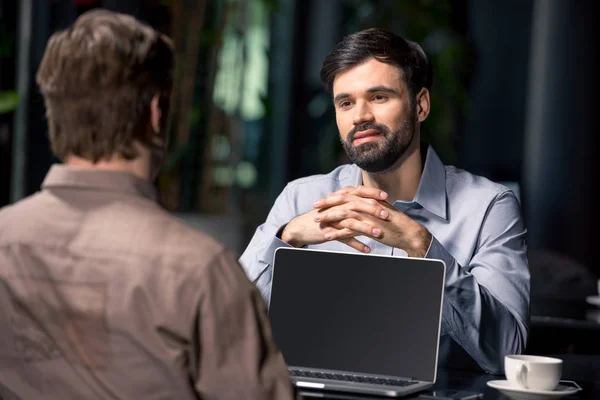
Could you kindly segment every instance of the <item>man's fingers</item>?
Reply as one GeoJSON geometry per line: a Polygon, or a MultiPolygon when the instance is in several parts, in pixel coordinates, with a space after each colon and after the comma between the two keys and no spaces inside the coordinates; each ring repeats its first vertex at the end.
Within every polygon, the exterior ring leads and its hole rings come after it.
{"type": "Polygon", "coordinates": [[[353,186],[347,186],[343,188],[331,193],[326,197],[328,197],[336,195],[346,194],[350,193],[357,188],[353,186]]]}
{"type": "Polygon", "coordinates": [[[362,222],[355,219],[346,219],[335,224],[323,230],[324,238],[329,241],[350,238],[356,236],[364,235],[377,238],[382,234],[381,229],[373,226],[365,222],[362,222]]]}
{"type": "Polygon", "coordinates": [[[314,217],[314,221],[323,223],[328,222],[338,222],[350,218],[357,218],[358,214],[351,209],[344,207],[334,207],[320,212],[314,217]]]}
{"type": "Polygon", "coordinates": [[[386,192],[376,188],[368,187],[361,185],[356,187],[348,193],[357,196],[365,198],[370,198],[378,200],[385,200],[388,196],[386,192]]]}
{"type": "Polygon", "coordinates": [[[330,222],[341,221],[349,218],[360,219],[360,214],[364,214],[372,216],[382,220],[387,220],[389,216],[389,210],[382,204],[375,200],[359,200],[355,201],[352,201],[341,206],[335,206],[330,208],[324,209],[314,216],[314,222],[330,222]]]}
{"type": "Polygon", "coordinates": [[[354,238],[349,238],[347,239],[340,239],[339,241],[361,252],[366,253],[370,253],[371,249],[368,246],[354,238]]]}
{"type": "Polygon", "coordinates": [[[343,188],[333,193],[347,194],[350,193],[356,189],[356,187],[352,186],[347,186],[343,188]]]}
{"type": "Polygon", "coordinates": [[[378,227],[374,227],[367,223],[353,219],[346,219],[348,220],[341,221],[340,225],[347,229],[351,230],[351,231],[376,238],[379,238],[382,234],[382,230],[378,227]]]}
{"type": "Polygon", "coordinates": [[[387,199],[387,193],[379,189],[362,186],[355,187],[347,186],[313,203],[314,208],[322,208],[342,204],[357,198],[370,199],[381,201],[387,199]]]}
{"type": "Polygon", "coordinates": [[[355,198],[346,193],[334,192],[326,197],[319,200],[313,203],[313,208],[325,208],[334,206],[344,204],[355,198]]]}
{"type": "Polygon", "coordinates": [[[341,223],[334,223],[324,227],[322,227],[325,239],[328,241],[336,240],[349,246],[361,252],[368,253],[372,250],[368,246],[358,240],[354,236],[360,235],[360,233],[343,227],[341,223]]]}
{"type": "Polygon", "coordinates": [[[366,201],[357,201],[352,203],[351,208],[356,212],[367,214],[382,220],[387,220],[389,216],[389,212],[386,206],[379,201],[373,200],[368,200],[366,201]]]}

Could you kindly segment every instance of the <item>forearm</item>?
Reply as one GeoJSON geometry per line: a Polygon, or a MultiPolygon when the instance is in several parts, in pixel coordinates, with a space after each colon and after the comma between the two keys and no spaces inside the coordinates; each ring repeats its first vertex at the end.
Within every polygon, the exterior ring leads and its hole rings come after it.
{"type": "MultiPolygon", "coordinates": [[[[477,280],[477,276],[469,272],[467,268],[461,267],[434,237],[426,257],[442,259],[446,264],[446,284],[444,296],[443,321],[447,333],[470,354],[473,359],[486,371],[494,373],[502,373],[504,355],[523,352],[526,344],[528,332],[527,322],[518,316],[518,311],[526,315],[526,310],[515,310],[519,303],[515,303],[514,298],[510,298],[511,290],[497,291],[495,295],[485,286],[477,280]]],[[[501,282],[501,275],[497,274],[497,280],[501,282]]]]}
{"type": "Polygon", "coordinates": [[[278,235],[283,227],[297,215],[297,210],[294,209],[288,195],[289,193],[288,185],[278,197],[269,213],[266,221],[258,227],[252,239],[239,260],[249,280],[256,285],[267,304],[269,303],[272,271],[273,262],[276,249],[280,247],[290,247],[290,245],[282,240],[278,235]]]}
{"type": "Polygon", "coordinates": [[[460,344],[483,369],[491,373],[503,373],[503,357],[508,354],[518,354],[524,351],[527,338],[527,329],[523,322],[516,318],[503,303],[490,294],[486,288],[478,284],[474,276],[470,275],[461,279],[460,284],[446,287],[443,313],[444,322],[447,326],[446,331],[456,342],[460,344]]]}
{"type": "Polygon", "coordinates": [[[289,247],[291,246],[278,238],[275,233],[278,229],[270,229],[262,224],[257,230],[253,238],[239,260],[248,277],[258,288],[264,300],[268,305],[270,300],[272,269],[275,251],[280,247],[289,247]]]}

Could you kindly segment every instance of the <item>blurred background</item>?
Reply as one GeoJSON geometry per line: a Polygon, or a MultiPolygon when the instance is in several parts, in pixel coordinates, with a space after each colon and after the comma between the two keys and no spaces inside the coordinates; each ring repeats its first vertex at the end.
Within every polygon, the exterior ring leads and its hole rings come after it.
{"type": "Polygon", "coordinates": [[[161,203],[171,212],[216,237],[241,254],[257,226],[263,222],[273,202],[288,181],[306,175],[327,172],[346,160],[338,138],[332,101],[320,85],[319,74],[323,58],[344,35],[369,27],[384,27],[422,44],[434,62],[432,113],[423,126],[425,140],[432,143],[444,161],[511,187],[520,199],[529,235],[534,324],[532,334],[539,338],[533,351],[600,354],[598,308],[585,302],[588,295],[598,295],[599,262],[599,208],[592,190],[599,184],[597,91],[599,64],[599,2],[590,0],[47,0],[0,0],[0,208],[37,191],[51,163],[43,102],[33,79],[50,34],[71,24],[82,13],[96,6],[132,14],[172,37],[178,50],[169,157],[157,182],[161,203]],[[560,334],[549,340],[551,328],[560,334]]]}

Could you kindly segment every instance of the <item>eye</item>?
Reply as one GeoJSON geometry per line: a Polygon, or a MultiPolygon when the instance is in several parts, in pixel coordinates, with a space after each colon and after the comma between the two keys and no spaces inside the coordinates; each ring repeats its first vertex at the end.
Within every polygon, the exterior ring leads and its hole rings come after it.
{"type": "Polygon", "coordinates": [[[380,94],[375,94],[372,99],[375,101],[385,101],[387,98],[387,96],[380,94]]]}
{"type": "Polygon", "coordinates": [[[347,108],[353,104],[349,101],[343,101],[339,103],[339,107],[342,108],[347,108]]]}

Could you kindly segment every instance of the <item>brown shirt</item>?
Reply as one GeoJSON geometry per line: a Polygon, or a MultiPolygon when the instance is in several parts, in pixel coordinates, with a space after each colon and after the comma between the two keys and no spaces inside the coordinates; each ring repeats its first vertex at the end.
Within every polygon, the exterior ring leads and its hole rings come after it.
{"type": "Polygon", "coordinates": [[[288,374],[281,353],[273,342],[263,300],[255,287],[248,280],[233,255],[217,242],[181,222],[161,209],[154,200],[154,191],[150,183],[125,173],[77,169],[55,164],[47,175],[40,192],[0,211],[0,398],[43,399],[287,399],[293,396],[288,374]]]}

